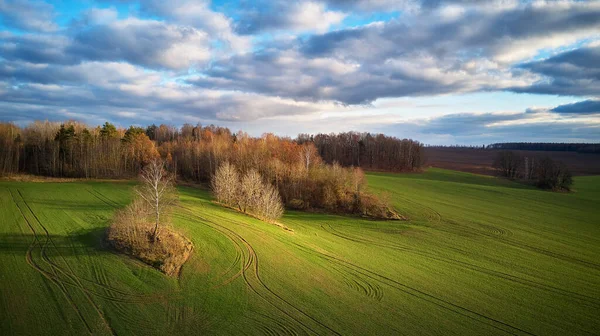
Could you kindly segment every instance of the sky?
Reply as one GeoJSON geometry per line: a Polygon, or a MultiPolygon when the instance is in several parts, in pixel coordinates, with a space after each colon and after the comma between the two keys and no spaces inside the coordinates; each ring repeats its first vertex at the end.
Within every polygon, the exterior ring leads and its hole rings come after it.
{"type": "Polygon", "coordinates": [[[108,121],[121,126],[159,124],[215,124],[259,136],[266,132],[295,137],[299,133],[325,133],[347,131],[376,132],[436,145],[476,145],[511,141],[552,142],[600,142],[600,1],[476,0],[173,0],[55,0],[0,0],[0,120],[25,125],[34,120],[76,120],[95,125],[108,121]]]}

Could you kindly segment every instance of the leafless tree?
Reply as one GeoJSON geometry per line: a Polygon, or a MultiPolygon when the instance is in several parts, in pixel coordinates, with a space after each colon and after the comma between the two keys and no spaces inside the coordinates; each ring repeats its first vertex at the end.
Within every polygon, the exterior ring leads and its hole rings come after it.
{"type": "Polygon", "coordinates": [[[241,184],[241,189],[239,195],[238,204],[240,204],[240,210],[244,212],[250,212],[257,210],[263,185],[262,178],[256,169],[250,169],[242,179],[241,184]]]}
{"type": "Polygon", "coordinates": [[[260,217],[269,221],[275,220],[279,218],[283,215],[284,209],[282,201],[278,191],[273,185],[266,183],[263,187],[260,194],[259,203],[257,211],[259,216],[260,217]]]}
{"type": "Polygon", "coordinates": [[[235,166],[234,166],[228,162],[224,162],[217,170],[212,179],[211,184],[214,194],[218,201],[231,206],[235,206],[237,203],[240,186],[240,179],[239,174],[235,166]]]}
{"type": "Polygon", "coordinates": [[[307,170],[309,169],[311,162],[313,158],[317,153],[317,149],[314,145],[310,143],[307,143],[302,146],[301,154],[301,158],[307,170]]]}
{"type": "Polygon", "coordinates": [[[161,159],[155,159],[145,166],[140,175],[142,184],[136,188],[136,194],[145,201],[152,211],[155,221],[155,225],[151,237],[153,242],[157,239],[159,232],[159,228],[161,221],[161,215],[171,207],[175,203],[176,199],[175,189],[173,185],[174,175],[170,174],[166,169],[166,162],[161,159]]]}

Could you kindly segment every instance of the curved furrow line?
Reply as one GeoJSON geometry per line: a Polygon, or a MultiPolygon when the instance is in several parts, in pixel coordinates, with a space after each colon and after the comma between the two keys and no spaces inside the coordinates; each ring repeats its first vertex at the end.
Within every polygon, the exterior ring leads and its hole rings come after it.
{"type": "Polygon", "coordinates": [[[531,280],[502,272],[493,270],[458,260],[439,256],[434,254],[420,251],[395,244],[385,244],[371,240],[345,235],[329,225],[330,230],[328,230],[322,225],[321,227],[326,231],[338,237],[360,243],[374,245],[418,255],[426,258],[450,264],[474,271],[506,280],[537,289],[568,297],[570,299],[575,299],[592,307],[596,308],[600,307],[600,302],[595,298],[582,294],[569,291],[556,287],[544,284],[531,280]]]}
{"type": "Polygon", "coordinates": [[[383,297],[383,291],[381,287],[366,280],[362,277],[358,275],[354,272],[351,272],[346,268],[335,265],[329,269],[336,271],[342,278],[345,284],[350,288],[368,297],[376,300],[381,301],[383,297]]]}
{"type": "Polygon", "coordinates": [[[486,325],[509,334],[516,335],[523,334],[536,336],[535,334],[512,325],[477,312],[470,309],[440,298],[405,284],[381,274],[377,273],[355,264],[335,256],[320,252],[316,250],[304,247],[298,244],[292,243],[300,249],[324,259],[352,269],[361,274],[374,280],[379,281],[404,293],[435,305],[441,308],[486,325]]]}
{"type": "MultiPolygon", "coordinates": [[[[253,313],[261,318],[246,317],[261,324],[266,324],[262,319],[268,320],[270,324],[266,325],[274,325],[277,327],[270,330],[277,329],[275,335],[280,335],[301,336],[293,329],[291,329],[286,325],[280,322],[279,320],[267,315],[257,312],[253,313]]],[[[309,335],[307,334],[301,334],[304,335],[309,335]]]]}
{"type": "MultiPolygon", "coordinates": [[[[217,281],[223,278],[233,270],[239,265],[239,269],[236,273],[224,280],[220,283],[214,286],[214,288],[218,288],[226,285],[232,282],[236,279],[242,275],[242,273],[250,267],[249,258],[245,256],[243,252],[244,250],[242,245],[232,237],[229,233],[213,228],[213,229],[217,231],[223,235],[231,242],[234,247],[236,251],[236,256],[231,264],[226,271],[222,272],[217,279],[217,281]]],[[[191,222],[197,221],[192,217],[179,213],[173,215],[175,216],[191,222]]]]}
{"type": "MultiPolygon", "coordinates": [[[[46,246],[48,242],[50,242],[65,265],[66,265],[71,278],[74,280],[77,286],[82,292],[88,301],[97,313],[100,319],[107,330],[111,335],[115,335],[114,331],[106,319],[103,312],[93,300],[87,290],[81,283],[75,274],[73,270],[64,257],[52,239],[49,232],[26,201],[21,192],[17,190],[23,202],[36,221],[45,233],[46,237],[46,246]]],[[[60,269],[63,274],[68,274],[63,269],[57,266],[49,260],[50,259],[45,252],[45,247],[42,251],[42,256],[51,266],[55,275],[58,277],[56,271],[60,269]]]]}
{"type": "Polygon", "coordinates": [[[479,224],[480,227],[484,228],[487,232],[492,234],[492,236],[494,236],[509,237],[513,235],[512,231],[491,225],[485,224],[479,224]]]}
{"type": "Polygon", "coordinates": [[[249,253],[248,265],[254,265],[254,266],[242,273],[245,281],[251,290],[261,298],[304,328],[317,335],[324,334],[321,332],[317,332],[297,317],[292,316],[290,312],[279,305],[290,308],[302,317],[310,321],[320,328],[334,334],[339,335],[336,331],[325,325],[285,299],[269,288],[261,278],[259,270],[259,259],[253,247],[240,235],[228,228],[208,219],[195,214],[192,209],[181,207],[189,212],[194,217],[206,223],[212,227],[216,226],[222,230],[228,231],[235,239],[240,241],[245,247],[249,253]],[[263,291],[261,294],[261,288],[263,291]]]}
{"type": "MultiPolygon", "coordinates": [[[[12,190],[9,189],[12,199],[32,233],[34,237],[34,242],[30,245],[26,254],[26,262],[47,279],[56,285],[59,289],[71,307],[72,307],[90,335],[93,334],[92,330],[87,322],[78,306],[75,303],[63,284],[55,278],[55,273],[54,275],[45,270],[35,262],[32,253],[36,246],[36,245],[40,247],[40,254],[43,247],[36,232],[28,218],[26,216],[18,202],[16,201],[12,190]]],[[[24,201],[19,191],[19,193],[22,203],[24,201]]],[[[46,245],[47,241],[43,244],[46,245]]]]}

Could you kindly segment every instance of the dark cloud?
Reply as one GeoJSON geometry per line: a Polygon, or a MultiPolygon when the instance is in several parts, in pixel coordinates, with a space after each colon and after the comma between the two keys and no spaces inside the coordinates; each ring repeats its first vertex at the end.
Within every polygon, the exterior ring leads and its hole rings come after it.
{"type": "Polygon", "coordinates": [[[71,64],[78,61],[77,57],[68,54],[65,49],[70,45],[70,41],[66,36],[43,34],[29,34],[19,35],[7,34],[4,36],[0,36],[0,43],[1,57],[7,60],[16,60],[34,63],[71,64]]]}
{"type": "Polygon", "coordinates": [[[0,0],[0,20],[4,25],[21,30],[30,31],[35,31],[48,32],[57,30],[58,26],[53,21],[53,6],[42,1],[18,0],[0,0]]]}
{"type": "Polygon", "coordinates": [[[574,114],[587,114],[600,113],[600,100],[586,100],[584,101],[576,102],[576,103],[560,105],[552,109],[551,111],[559,113],[574,114]]]}
{"type": "MultiPolygon", "coordinates": [[[[420,50],[441,57],[459,56],[463,60],[475,57],[490,57],[507,56],[514,51],[514,43],[526,40],[547,39],[555,35],[562,35],[590,29],[600,29],[600,6],[577,3],[568,7],[554,6],[520,6],[509,9],[480,11],[478,10],[468,11],[456,17],[444,18],[428,13],[417,15],[414,19],[394,20],[384,24],[366,26],[333,32],[321,35],[315,35],[307,39],[302,48],[308,55],[329,55],[333,56],[383,60],[392,57],[399,57],[420,50]],[[368,47],[368,53],[357,50],[364,46],[368,47]]],[[[530,48],[533,53],[537,52],[537,47],[520,44],[519,49],[530,48]]]]}
{"type": "Polygon", "coordinates": [[[600,47],[586,47],[566,52],[565,52],[541,61],[527,63],[521,66],[521,68],[543,76],[542,80],[532,86],[524,88],[515,88],[514,91],[521,92],[567,95],[582,96],[600,96],[600,61],[600,47]]]}

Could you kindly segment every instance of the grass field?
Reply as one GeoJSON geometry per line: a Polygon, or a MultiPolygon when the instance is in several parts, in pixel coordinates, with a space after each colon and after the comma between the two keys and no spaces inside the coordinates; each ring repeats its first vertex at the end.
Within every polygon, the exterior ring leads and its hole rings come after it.
{"type": "Polygon", "coordinates": [[[306,334],[333,335],[470,335],[578,335],[600,334],[600,177],[576,177],[573,194],[552,193],[493,178],[432,168],[427,173],[400,175],[377,173],[367,175],[372,190],[389,192],[394,206],[410,220],[401,222],[380,222],[340,216],[287,211],[281,222],[292,229],[293,233],[214,205],[207,191],[186,187],[179,188],[181,201],[173,219],[174,225],[195,243],[195,250],[178,279],[170,278],[141,263],[103,248],[102,238],[113,212],[131,201],[131,182],[44,183],[0,182],[0,335],[61,335],[74,334],[115,335],[213,334],[302,335],[306,334]]]}

